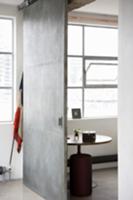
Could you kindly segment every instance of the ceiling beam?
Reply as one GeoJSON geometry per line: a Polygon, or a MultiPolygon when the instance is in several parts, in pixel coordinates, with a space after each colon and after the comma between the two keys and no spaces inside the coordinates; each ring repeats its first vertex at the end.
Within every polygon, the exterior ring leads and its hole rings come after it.
{"type": "Polygon", "coordinates": [[[68,12],[72,11],[73,10],[81,7],[94,1],[96,0],[68,0],[68,12]]]}

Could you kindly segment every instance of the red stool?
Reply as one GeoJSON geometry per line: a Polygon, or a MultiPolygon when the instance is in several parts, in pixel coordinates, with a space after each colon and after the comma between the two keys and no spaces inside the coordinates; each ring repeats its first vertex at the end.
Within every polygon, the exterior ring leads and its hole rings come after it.
{"type": "Polygon", "coordinates": [[[92,160],[91,155],[87,154],[72,154],[70,158],[70,193],[75,196],[87,196],[91,195],[92,191],[92,160]]]}

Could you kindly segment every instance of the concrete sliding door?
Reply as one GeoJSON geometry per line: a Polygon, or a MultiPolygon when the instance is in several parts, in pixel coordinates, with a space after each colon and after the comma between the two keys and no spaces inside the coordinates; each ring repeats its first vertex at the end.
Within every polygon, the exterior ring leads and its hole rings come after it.
{"type": "Polygon", "coordinates": [[[39,0],[27,8],[24,9],[24,184],[42,196],[45,200],[67,200],[66,189],[66,157],[65,153],[66,149],[65,134],[65,127],[66,123],[65,116],[65,85],[65,62],[66,58],[65,53],[66,46],[65,45],[65,29],[66,23],[65,16],[66,8],[65,1],[61,0],[39,0]]]}

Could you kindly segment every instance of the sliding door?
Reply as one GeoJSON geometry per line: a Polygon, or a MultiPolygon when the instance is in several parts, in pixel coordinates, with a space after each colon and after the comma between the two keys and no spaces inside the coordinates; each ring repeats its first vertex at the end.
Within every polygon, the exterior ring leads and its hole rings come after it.
{"type": "Polygon", "coordinates": [[[65,83],[64,79],[66,54],[65,53],[66,48],[65,43],[66,17],[65,15],[66,9],[65,1],[59,0],[38,0],[27,8],[24,9],[24,181],[25,185],[38,193],[47,200],[66,200],[66,158],[65,151],[66,153],[65,128],[66,124],[65,115],[66,106],[65,99],[65,83]]]}

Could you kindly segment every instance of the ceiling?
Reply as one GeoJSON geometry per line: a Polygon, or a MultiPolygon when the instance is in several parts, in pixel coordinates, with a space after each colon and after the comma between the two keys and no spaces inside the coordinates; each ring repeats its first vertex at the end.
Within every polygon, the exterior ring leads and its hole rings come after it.
{"type": "MultiPolygon", "coordinates": [[[[99,13],[105,14],[118,15],[118,0],[97,0],[87,5],[82,7],[82,8],[77,9],[74,11],[83,12],[99,13]]],[[[0,0],[0,3],[13,5],[17,5],[21,4],[24,0],[0,0]]]]}
{"type": "Polygon", "coordinates": [[[75,10],[75,11],[82,12],[98,13],[103,14],[118,15],[118,1],[120,0],[97,0],[87,5],[75,10]]]}
{"type": "Polygon", "coordinates": [[[18,5],[22,3],[24,1],[22,0],[0,0],[0,3],[5,4],[14,5],[18,5]]]}

